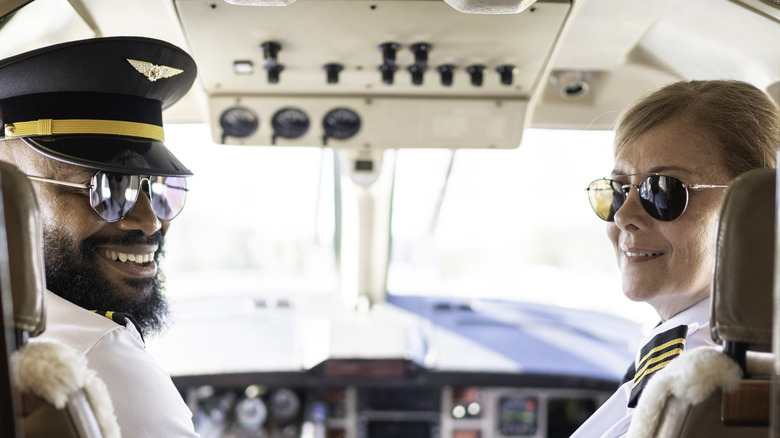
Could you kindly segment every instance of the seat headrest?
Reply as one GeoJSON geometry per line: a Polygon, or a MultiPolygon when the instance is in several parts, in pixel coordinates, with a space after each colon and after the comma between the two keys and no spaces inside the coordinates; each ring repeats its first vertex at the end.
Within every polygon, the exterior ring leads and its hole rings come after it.
{"type": "Polygon", "coordinates": [[[0,184],[1,188],[9,255],[10,277],[15,328],[28,332],[30,336],[36,336],[44,331],[45,327],[44,307],[45,275],[43,259],[43,240],[35,194],[29,180],[15,166],[0,161],[0,184]]]}
{"type": "Polygon", "coordinates": [[[726,192],[721,206],[717,237],[716,257],[711,295],[711,334],[713,339],[720,342],[734,342],[745,344],[750,351],[771,351],[772,343],[773,285],[775,238],[775,204],[776,180],[775,171],[771,169],[757,169],[742,174],[732,182],[726,192]]]}

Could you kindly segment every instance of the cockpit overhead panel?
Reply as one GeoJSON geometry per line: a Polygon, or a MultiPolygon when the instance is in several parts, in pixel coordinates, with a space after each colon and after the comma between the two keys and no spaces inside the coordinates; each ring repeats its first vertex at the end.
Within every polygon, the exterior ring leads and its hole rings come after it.
{"type": "Polygon", "coordinates": [[[252,7],[208,0],[179,0],[175,3],[194,57],[208,61],[198,63],[201,82],[209,98],[209,117],[215,142],[224,144],[328,146],[342,148],[448,147],[465,148],[511,148],[518,147],[534,95],[546,79],[552,53],[571,8],[571,2],[553,1],[538,2],[521,13],[498,15],[466,14],[438,1],[364,1],[299,0],[284,7],[252,7]],[[280,136],[273,126],[273,115],[285,107],[296,107],[309,116],[312,128],[296,136],[280,136]],[[241,105],[259,117],[258,130],[243,136],[232,135],[218,124],[225,111],[241,105]],[[339,137],[328,131],[328,114],[347,106],[359,119],[364,128],[339,137]]]}

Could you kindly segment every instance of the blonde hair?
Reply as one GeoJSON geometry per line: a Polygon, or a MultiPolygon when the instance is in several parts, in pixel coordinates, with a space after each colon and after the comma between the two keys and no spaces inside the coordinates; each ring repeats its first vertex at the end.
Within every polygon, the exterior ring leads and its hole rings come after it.
{"type": "Polygon", "coordinates": [[[780,110],[768,96],[753,85],[739,81],[723,80],[678,82],[664,87],[641,99],[623,114],[616,128],[615,151],[616,156],[621,149],[649,130],[672,120],[681,122],[703,134],[718,146],[724,163],[733,178],[749,170],[760,168],[775,168],[777,151],[780,146],[780,110]]]}

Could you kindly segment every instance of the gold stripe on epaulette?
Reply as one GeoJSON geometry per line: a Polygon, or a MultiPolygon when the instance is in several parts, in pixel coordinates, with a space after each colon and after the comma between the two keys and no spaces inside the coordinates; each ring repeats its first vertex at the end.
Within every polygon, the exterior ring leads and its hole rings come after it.
{"type": "Polygon", "coordinates": [[[42,119],[34,121],[18,122],[5,125],[5,138],[36,136],[45,136],[63,134],[98,134],[127,136],[164,141],[164,131],[162,127],[157,125],[135,122],[111,120],[83,119],[42,119]]]}
{"type": "Polygon", "coordinates": [[[652,359],[646,364],[636,374],[632,388],[636,387],[646,376],[664,367],[675,357],[682,354],[683,350],[681,348],[677,348],[652,359]],[[648,367],[662,361],[665,361],[660,364],[656,365],[651,368],[648,367]]]}
{"type": "Polygon", "coordinates": [[[658,356],[652,358],[644,365],[638,370],[636,374],[639,375],[643,374],[648,367],[654,364],[671,356],[679,355],[683,352],[683,348],[675,348],[664,353],[658,356]]]}
{"type": "Polygon", "coordinates": [[[644,367],[643,364],[650,356],[675,344],[680,344],[684,347],[686,340],[685,338],[677,338],[663,344],[659,346],[654,348],[650,351],[639,361],[638,365],[640,369],[644,367]]]}

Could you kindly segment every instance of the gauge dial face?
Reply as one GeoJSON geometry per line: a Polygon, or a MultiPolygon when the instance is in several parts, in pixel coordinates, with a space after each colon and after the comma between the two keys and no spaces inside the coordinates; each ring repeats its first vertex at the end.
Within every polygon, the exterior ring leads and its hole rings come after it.
{"type": "Polygon", "coordinates": [[[232,107],[224,111],[220,117],[220,125],[223,131],[223,136],[242,138],[250,136],[256,132],[259,125],[259,118],[250,110],[243,107],[232,107]]]}
{"type": "Polygon", "coordinates": [[[236,420],[243,429],[252,430],[259,429],[265,421],[267,417],[267,409],[264,403],[258,398],[245,398],[236,404],[235,411],[236,420]]]}
{"type": "Polygon", "coordinates": [[[361,124],[361,119],[357,113],[347,108],[337,108],[328,112],[323,119],[323,127],[328,138],[329,137],[339,139],[347,139],[355,135],[360,130],[361,124]]]}
{"type": "Polygon", "coordinates": [[[295,108],[288,107],[281,109],[274,114],[271,121],[274,134],[279,137],[291,139],[299,138],[307,133],[310,125],[310,119],[302,110],[295,108]]]}
{"type": "Polygon", "coordinates": [[[292,390],[285,388],[281,388],[272,394],[269,402],[271,414],[277,421],[284,422],[290,421],[298,414],[300,407],[300,401],[297,395],[292,390]]]}

